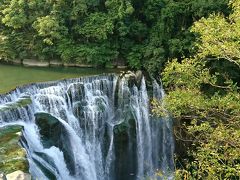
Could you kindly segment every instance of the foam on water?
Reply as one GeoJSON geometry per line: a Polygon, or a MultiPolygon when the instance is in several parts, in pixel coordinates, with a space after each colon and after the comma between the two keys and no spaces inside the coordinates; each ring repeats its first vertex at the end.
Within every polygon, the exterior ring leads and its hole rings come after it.
{"type": "MultiPolygon", "coordinates": [[[[119,77],[115,75],[105,75],[100,76],[88,77],[47,83],[35,84],[17,89],[9,94],[0,96],[0,126],[5,126],[15,124],[19,124],[24,127],[23,132],[24,141],[22,141],[22,145],[26,149],[30,167],[30,172],[33,177],[41,179],[49,179],[48,175],[44,172],[43,167],[57,179],[108,180],[119,179],[116,169],[121,167],[115,163],[117,156],[115,147],[116,145],[116,134],[114,130],[117,126],[129,121],[133,118],[135,123],[134,138],[129,137],[128,142],[130,150],[133,145],[136,145],[134,152],[136,159],[133,176],[129,175],[129,179],[141,179],[145,177],[154,177],[155,172],[160,170],[171,180],[171,175],[174,170],[173,157],[173,150],[174,146],[172,132],[171,117],[158,118],[150,116],[150,101],[144,76],[139,83],[131,83],[129,77],[119,77]],[[54,146],[48,148],[44,147],[36,120],[35,113],[46,113],[57,119],[66,131],[68,137],[74,163],[73,171],[68,167],[62,150],[54,146]],[[31,103],[23,106],[16,107],[10,110],[6,108],[9,104],[13,104],[26,95],[31,99],[31,103]]],[[[164,92],[161,86],[155,81],[153,81],[153,97],[159,99],[164,96],[164,92]]]]}

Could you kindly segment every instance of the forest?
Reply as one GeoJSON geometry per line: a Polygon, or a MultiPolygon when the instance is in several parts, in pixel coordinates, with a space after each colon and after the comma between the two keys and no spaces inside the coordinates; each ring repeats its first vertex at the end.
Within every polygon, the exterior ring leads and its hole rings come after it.
{"type": "Polygon", "coordinates": [[[194,53],[195,34],[189,29],[193,23],[202,17],[206,17],[210,14],[220,12],[226,16],[231,12],[227,5],[227,0],[193,0],[176,1],[170,0],[146,0],[142,1],[130,0],[62,0],[56,1],[52,0],[0,0],[0,39],[0,57],[7,60],[16,59],[34,58],[40,61],[46,61],[50,59],[59,59],[65,62],[72,62],[87,63],[102,67],[113,63],[127,64],[129,68],[138,69],[144,69],[152,73],[158,73],[162,68],[167,59],[187,57],[194,53]]]}
{"type": "Polygon", "coordinates": [[[152,99],[153,114],[165,117],[167,110],[174,120],[174,133],[176,140],[176,149],[175,158],[176,170],[175,179],[240,179],[240,173],[240,0],[144,0],[140,1],[134,0],[6,0],[0,0],[0,60],[29,59],[36,59],[40,61],[48,61],[55,58],[62,62],[91,64],[97,67],[107,67],[108,65],[123,64],[132,70],[143,70],[155,77],[160,75],[166,94],[163,103],[152,99]]]}

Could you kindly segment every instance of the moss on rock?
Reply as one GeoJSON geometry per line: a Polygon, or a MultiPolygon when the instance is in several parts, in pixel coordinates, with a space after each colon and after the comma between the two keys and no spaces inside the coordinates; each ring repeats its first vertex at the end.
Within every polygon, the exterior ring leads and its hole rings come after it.
{"type": "Polygon", "coordinates": [[[26,156],[26,153],[24,149],[20,146],[19,141],[21,136],[22,126],[7,126],[9,127],[0,128],[0,170],[6,174],[8,174],[15,171],[20,170],[24,172],[28,172],[29,166],[26,156]]]}
{"type": "Polygon", "coordinates": [[[25,107],[33,102],[32,101],[30,98],[31,97],[25,96],[21,98],[16,102],[6,104],[8,105],[3,106],[0,108],[0,112],[3,111],[1,112],[6,111],[10,111],[18,108],[25,107]]]}

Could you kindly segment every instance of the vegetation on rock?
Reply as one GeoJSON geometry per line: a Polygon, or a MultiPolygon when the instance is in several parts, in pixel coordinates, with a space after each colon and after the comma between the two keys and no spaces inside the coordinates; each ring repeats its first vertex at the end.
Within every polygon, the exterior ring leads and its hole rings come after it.
{"type": "Polygon", "coordinates": [[[25,172],[28,172],[28,162],[26,158],[26,153],[24,149],[20,146],[19,141],[20,138],[19,133],[21,133],[22,127],[20,126],[8,126],[10,127],[0,128],[0,169],[4,174],[8,174],[18,170],[21,170],[25,172]]]}

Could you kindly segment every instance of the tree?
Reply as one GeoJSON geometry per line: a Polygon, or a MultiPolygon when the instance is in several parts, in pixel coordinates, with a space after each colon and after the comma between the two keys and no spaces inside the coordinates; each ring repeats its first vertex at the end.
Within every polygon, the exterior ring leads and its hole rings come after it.
{"type": "Polygon", "coordinates": [[[153,74],[159,73],[168,58],[178,58],[183,56],[187,57],[191,55],[195,37],[189,30],[194,21],[213,12],[220,12],[228,13],[227,0],[221,0],[217,1],[211,0],[185,0],[181,1],[165,0],[145,0],[141,1],[131,0],[104,0],[100,1],[94,0],[60,0],[56,1],[46,0],[0,0],[0,33],[4,40],[1,40],[0,53],[0,57],[5,59],[26,58],[34,58],[43,60],[56,59],[60,59],[65,62],[71,62],[90,63],[99,66],[104,66],[117,62],[126,64],[133,69],[144,69],[153,74]]]}
{"type": "MultiPolygon", "coordinates": [[[[177,122],[178,126],[175,126],[175,133],[177,140],[187,147],[185,156],[179,157],[176,164],[181,163],[181,168],[176,170],[176,178],[183,179],[238,179],[240,176],[240,160],[239,156],[240,148],[240,118],[239,114],[240,110],[239,93],[240,89],[239,78],[232,77],[232,71],[240,72],[239,65],[239,52],[240,28],[239,24],[240,16],[240,4],[238,0],[232,0],[229,4],[232,9],[232,13],[227,18],[220,14],[214,14],[202,19],[195,23],[191,30],[199,35],[196,47],[199,51],[192,57],[179,61],[175,59],[167,64],[162,74],[163,78],[163,82],[169,93],[164,100],[164,104],[177,122]]],[[[162,111],[161,105],[155,102],[155,107],[154,112],[161,115],[162,111]]]]}

